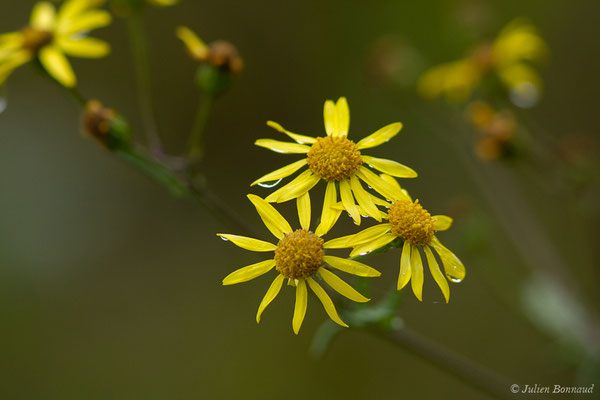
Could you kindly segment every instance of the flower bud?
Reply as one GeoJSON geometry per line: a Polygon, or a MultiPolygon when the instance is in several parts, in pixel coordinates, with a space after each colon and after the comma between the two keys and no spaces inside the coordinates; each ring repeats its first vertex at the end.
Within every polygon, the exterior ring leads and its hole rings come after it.
{"type": "Polygon", "coordinates": [[[113,151],[129,147],[131,140],[131,135],[129,126],[126,120],[121,117],[116,111],[106,108],[97,100],[91,100],[86,105],[82,120],[82,128],[83,134],[94,138],[105,147],[109,150],[113,151]]]}

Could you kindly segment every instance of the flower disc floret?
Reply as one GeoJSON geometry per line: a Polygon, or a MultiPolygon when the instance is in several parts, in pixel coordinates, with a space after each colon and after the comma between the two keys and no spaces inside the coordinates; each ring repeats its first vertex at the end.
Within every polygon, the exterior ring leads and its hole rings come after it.
{"type": "Polygon", "coordinates": [[[53,40],[53,36],[52,32],[44,30],[37,29],[32,27],[25,27],[21,32],[23,36],[23,41],[22,48],[28,50],[33,54],[37,54],[43,47],[50,44],[53,40]]]}
{"type": "Polygon", "coordinates": [[[326,137],[318,137],[307,154],[307,159],[308,165],[312,172],[323,179],[330,181],[340,181],[352,177],[362,164],[361,154],[356,144],[352,141],[342,136],[328,136],[326,137]]]}
{"type": "Polygon", "coordinates": [[[414,203],[407,200],[401,200],[392,204],[388,211],[388,216],[392,233],[409,243],[416,246],[423,246],[429,244],[435,235],[436,230],[435,222],[428,211],[423,208],[416,199],[414,203]]]}
{"type": "Polygon", "coordinates": [[[287,234],[278,242],[274,257],[276,264],[276,270],[280,272],[284,277],[292,279],[302,279],[314,275],[323,263],[324,251],[323,246],[324,240],[311,232],[303,229],[299,229],[287,234]]]}

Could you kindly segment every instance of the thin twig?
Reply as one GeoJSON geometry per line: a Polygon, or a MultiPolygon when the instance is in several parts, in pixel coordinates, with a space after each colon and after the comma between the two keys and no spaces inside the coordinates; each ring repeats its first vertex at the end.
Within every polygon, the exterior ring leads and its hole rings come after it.
{"type": "Polygon", "coordinates": [[[192,129],[189,140],[189,158],[191,162],[197,162],[201,160],[204,154],[204,131],[212,109],[213,102],[213,98],[210,94],[206,94],[203,99],[199,103],[192,129]]]}
{"type": "Polygon", "coordinates": [[[160,138],[155,108],[153,100],[148,50],[143,22],[143,7],[133,7],[131,14],[128,19],[128,29],[135,68],[136,73],[139,105],[147,141],[152,154],[156,156],[162,156],[163,152],[162,143],[160,138]]]}
{"type": "Polygon", "coordinates": [[[496,399],[514,399],[514,395],[511,391],[511,387],[515,382],[511,381],[491,370],[449,349],[442,345],[427,338],[416,332],[406,328],[385,332],[378,329],[370,329],[368,332],[385,339],[401,347],[426,361],[448,374],[496,399]]]}

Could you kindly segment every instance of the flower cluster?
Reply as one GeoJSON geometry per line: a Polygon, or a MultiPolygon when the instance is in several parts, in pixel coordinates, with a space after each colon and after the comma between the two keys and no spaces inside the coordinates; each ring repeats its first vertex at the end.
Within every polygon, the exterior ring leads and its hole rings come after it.
{"type": "Polygon", "coordinates": [[[263,199],[255,195],[248,195],[267,228],[279,240],[276,244],[242,236],[223,234],[218,235],[244,249],[259,252],[274,252],[274,258],[241,268],[226,277],[222,284],[229,285],[248,281],[275,269],[278,273],[259,306],[256,319],[258,323],[264,310],[280,291],[284,280],[296,288],[296,300],[293,319],[293,330],[297,334],[304,318],[307,306],[307,286],[316,294],[331,319],[342,326],[348,326],[340,318],[330,297],[318,282],[319,278],[337,292],[356,302],[369,301],[330,270],[331,268],[358,276],[375,277],[381,275],[378,271],[353,259],[393,243],[402,244],[398,291],[411,281],[414,295],[422,300],[423,266],[420,251],[424,252],[431,274],[448,302],[449,298],[449,287],[447,279],[458,283],[465,277],[465,268],[458,258],[437,239],[435,233],[449,228],[453,220],[445,216],[432,216],[399,185],[396,178],[412,178],[418,176],[414,170],[395,161],[363,155],[361,151],[383,144],[398,134],[402,128],[402,122],[393,123],[356,142],[348,138],[350,116],[347,101],[342,97],[335,102],[327,100],[324,106],[325,137],[314,137],[293,133],[272,120],[267,122],[269,126],[291,138],[293,143],[269,139],[258,139],[255,144],[279,153],[305,155],[302,159],[267,174],[252,183],[270,187],[307,166],[298,176],[263,199]],[[365,215],[381,223],[354,234],[325,241],[321,238],[330,231],[345,210],[358,226],[365,215]],[[309,193],[321,180],[326,182],[322,212],[315,230],[311,230],[311,202],[309,193]],[[300,229],[294,230],[271,203],[281,203],[296,199],[300,229]],[[335,257],[325,254],[326,249],[351,249],[350,258],[335,257]],[[443,273],[434,252],[440,257],[445,273],[443,273]]]}
{"type": "Polygon", "coordinates": [[[513,102],[519,107],[529,107],[537,103],[542,87],[542,80],[533,65],[546,57],[548,52],[547,45],[539,35],[534,25],[522,18],[517,18],[505,26],[492,43],[485,43],[475,48],[465,57],[459,60],[438,65],[425,72],[418,81],[418,89],[422,96],[429,98],[434,98],[444,95],[449,102],[462,102],[468,99],[472,93],[481,83],[485,77],[491,76],[497,79],[508,91],[513,102]]]}
{"type": "Polygon", "coordinates": [[[35,5],[32,11],[29,24],[19,31],[0,35],[0,86],[16,68],[31,61],[39,63],[49,75],[66,87],[73,87],[76,83],[76,77],[66,56],[93,58],[103,57],[109,53],[110,47],[107,42],[86,36],[89,31],[106,26],[112,21],[109,12],[98,9],[106,2],[102,0],[66,0],[57,12],[52,2],[44,1],[40,2],[35,5]]]}

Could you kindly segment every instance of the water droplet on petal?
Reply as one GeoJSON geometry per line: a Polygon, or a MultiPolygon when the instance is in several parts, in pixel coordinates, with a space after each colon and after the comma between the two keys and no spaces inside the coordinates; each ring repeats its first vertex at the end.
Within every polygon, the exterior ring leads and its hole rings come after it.
{"type": "Polygon", "coordinates": [[[229,239],[225,238],[227,237],[219,236],[223,241],[229,242],[229,239]]]}
{"type": "Polygon", "coordinates": [[[279,184],[282,180],[283,179],[278,179],[280,180],[266,182],[258,183],[259,186],[266,188],[272,188],[279,184]]]}
{"type": "Polygon", "coordinates": [[[458,283],[462,282],[462,279],[448,275],[447,276],[447,277],[451,282],[458,283]]]}

